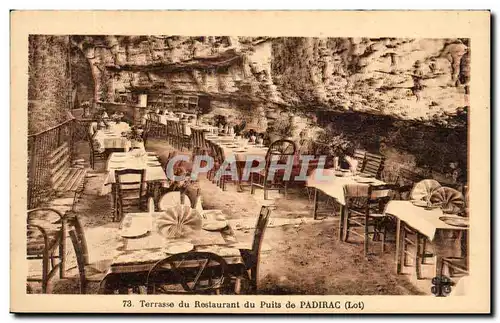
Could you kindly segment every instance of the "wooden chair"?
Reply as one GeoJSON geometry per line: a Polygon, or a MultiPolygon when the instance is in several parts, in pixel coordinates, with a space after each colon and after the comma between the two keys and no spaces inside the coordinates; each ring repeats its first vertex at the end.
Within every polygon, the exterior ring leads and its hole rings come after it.
{"type": "Polygon", "coordinates": [[[225,165],[226,157],[223,148],[218,145],[214,144],[214,148],[216,152],[216,154],[217,172],[221,171],[217,179],[217,185],[224,191],[226,191],[226,183],[228,179],[230,180],[234,180],[231,176],[229,171],[231,166],[229,164],[225,165]],[[221,167],[226,167],[223,172],[222,168],[221,167]]]}
{"type": "Polygon", "coordinates": [[[184,148],[191,149],[191,136],[186,134],[185,131],[185,127],[188,125],[185,123],[180,121],[175,123],[176,129],[177,139],[178,145],[178,149],[183,150],[184,148]]]}
{"type": "Polygon", "coordinates": [[[354,154],[354,156],[353,156],[358,162],[356,170],[357,174],[358,173],[362,172],[365,164],[366,152],[365,150],[357,149],[355,149],[354,154]]]}
{"type": "Polygon", "coordinates": [[[438,260],[438,268],[437,268],[439,276],[445,275],[451,278],[462,277],[469,274],[468,241],[468,231],[459,231],[460,248],[461,254],[460,256],[453,256],[443,257],[438,260]]]}
{"type": "Polygon", "coordinates": [[[198,154],[199,154],[200,149],[199,134],[198,136],[199,130],[195,129],[191,129],[191,144],[193,155],[194,156],[198,154]]]}
{"type": "Polygon", "coordinates": [[[89,149],[89,153],[90,165],[92,169],[95,169],[95,163],[97,159],[104,162],[106,161],[107,157],[103,148],[102,150],[99,143],[95,138],[96,132],[92,133],[89,132],[88,135],[89,149]]]}
{"type": "Polygon", "coordinates": [[[217,172],[219,168],[222,163],[220,159],[220,156],[218,156],[218,150],[215,143],[211,142],[212,141],[207,141],[209,157],[210,155],[213,159],[213,167],[209,170],[206,177],[214,183],[215,179],[215,175],[217,172]]]}
{"type": "Polygon", "coordinates": [[[122,170],[115,170],[115,221],[120,221],[123,216],[124,208],[135,205],[140,210],[142,209],[146,199],[147,193],[145,179],[145,169],[124,169],[122,170]],[[124,177],[128,177],[128,180],[124,177]]]}
{"type": "Polygon", "coordinates": [[[259,215],[256,225],[254,233],[254,237],[251,250],[247,249],[240,249],[240,253],[243,259],[245,267],[245,271],[244,276],[239,277],[249,282],[250,292],[255,294],[257,292],[259,279],[259,261],[261,248],[264,235],[271,213],[271,209],[266,206],[262,206],[259,215]]]}
{"type": "Polygon", "coordinates": [[[277,174],[282,173],[281,171],[275,172],[272,180],[268,179],[270,170],[271,172],[271,162],[276,159],[278,164],[286,164],[289,158],[293,159],[297,149],[295,143],[290,140],[282,139],[274,142],[270,145],[265,158],[265,166],[263,171],[250,173],[251,183],[251,194],[255,193],[255,187],[262,188],[264,191],[264,199],[268,199],[268,191],[273,190],[277,190],[279,191],[284,190],[285,198],[287,197],[288,180],[283,179],[283,183],[278,183],[275,179],[277,174]],[[254,177],[257,177],[258,183],[254,183],[254,177]]]}
{"type": "Polygon", "coordinates": [[[354,184],[344,185],[344,195],[346,200],[343,231],[343,241],[347,242],[349,238],[349,233],[362,237],[364,241],[364,252],[365,258],[368,254],[369,246],[369,236],[373,234],[373,240],[382,235],[381,246],[382,253],[385,253],[386,229],[384,221],[386,217],[383,212],[386,204],[390,199],[392,195],[390,191],[392,186],[382,185],[384,186],[371,186],[354,184]],[[359,233],[355,229],[360,227],[364,229],[363,233],[359,233]]]}
{"type": "Polygon", "coordinates": [[[156,114],[154,110],[149,112],[150,129],[150,135],[155,136],[153,137],[158,137],[162,135],[164,127],[163,126],[160,122],[160,117],[157,113],[156,114]]]}
{"type": "Polygon", "coordinates": [[[175,147],[176,142],[175,141],[176,138],[175,133],[175,121],[171,120],[167,120],[167,125],[166,129],[167,135],[167,139],[169,144],[175,147]]]}
{"type": "Polygon", "coordinates": [[[209,153],[209,149],[208,148],[204,137],[205,135],[205,130],[199,130],[191,128],[191,144],[193,151],[194,156],[201,154],[205,154],[209,153]]]}
{"type": "Polygon", "coordinates": [[[369,153],[367,152],[365,156],[365,162],[361,171],[362,173],[374,176],[375,178],[380,179],[384,166],[385,157],[380,155],[369,153]]]}
{"type": "MultiPolygon", "coordinates": [[[[68,223],[73,227],[69,232],[75,253],[78,266],[68,269],[68,274],[74,269],[78,269],[78,275],[80,283],[80,294],[87,294],[87,286],[89,282],[96,282],[100,283],[105,277],[111,263],[111,260],[98,262],[93,264],[89,263],[89,253],[83,227],[80,222],[77,216],[73,215],[68,219],[68,223]]],[[[75,277],[77,275],[70,275],[71,277],[75,277]]]]}
{"type": "Polygon", "coordinates": [[[27,211],[27,260],[42,259],[42,273],[41,277],[28,277],[27,282],[41,282],[42,286],[42,293],[48,293],[49,282],[59,270],[60,278],[63,278],[65,269],[65,233],[66,217],[58,210],[51,208],[35,208],[27,211]],[[59,263],[55,265],[55,259],[59,259],[59,263]],[[53,254],[58,250],[58,255],[53,254]]]}
{"type": "Polygon", "coordinates": [[[229,271],[226,261],[221,257],[213,253],[207,252],[188,252],[173,255],[156,263],[148,273],[146,282],[147,294],[220,294],[220,291],[229,280],[229,271]]]}
{"type": "Polygon", "coordinates": [[[143,143],[144,143],[144,148],[146,149],[147,142],[150,135],[151,129],[151,124],[148,119],[147,121],[143,128],[142,129],[143,131],[141,135],[143,143]]]}

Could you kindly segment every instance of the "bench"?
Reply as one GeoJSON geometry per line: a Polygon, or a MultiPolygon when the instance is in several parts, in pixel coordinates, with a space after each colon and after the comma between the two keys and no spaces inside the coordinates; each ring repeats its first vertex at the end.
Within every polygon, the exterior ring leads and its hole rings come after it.
{"type": "Polygon", "coordinates": [[[71,156],[68,143],[65,142],[49,155],[49,162],[51,185],[54,191],[61,194],[70,192],[74,194],[72,209],[74,208],[78,193],[82,193],[84,188],[84,180],[86,176],[86,169],[82,167],[73,167],[72,165],[71,156]]]}

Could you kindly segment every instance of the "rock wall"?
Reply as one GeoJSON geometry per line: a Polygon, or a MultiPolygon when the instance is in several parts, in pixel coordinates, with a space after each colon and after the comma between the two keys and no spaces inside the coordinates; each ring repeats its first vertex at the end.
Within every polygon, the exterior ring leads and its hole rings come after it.
{"type": "Polygon", "coordinates": [[[29,35],[29,63],[28,67],[29,71],[28,92],[28,132],[31,134],[37,133],[54,126],[68,119],[71,83],[69,71],[69,36],[64,36],[29,35]]]}
{"type": "Polygon", "coordinates": [[[321,133],[332,136],[342,133],[357,146],[386,154],[390,163],[445,172],[444,164],[457,161],[465,170],[467,162],[467,114],[469,107],[469,83],[470,48],[468,39],[416,39],[386,38],[220,37],[138,36],[87,36],[71,39],[87,54],[94,75],[97,97],[105,101],[116,100],[116,93],[135,89],[168,93],[191,93],[208,97],[211,103],[206,116],[223,115],[246,121],[248,127],[261,132],[268,131],[282,137],[290,137],[297,140],[316,137],[321,133]]]}
{"type": "Polygon", "coordinates": [[[398,39],[384,38],[380,39],[330,38],[279,38],[273,42],[273,50],[272,73],[274,81],[285,102],[290,102],[310,108],[318,107],[329,110],[367,112],[373,114],[389,115],[405,120],[433,121],[449,127],[448,122],[454,123],[453,116],[464,111],[468,104],[469,54],[468,40],[450,39],[398,39]]]}

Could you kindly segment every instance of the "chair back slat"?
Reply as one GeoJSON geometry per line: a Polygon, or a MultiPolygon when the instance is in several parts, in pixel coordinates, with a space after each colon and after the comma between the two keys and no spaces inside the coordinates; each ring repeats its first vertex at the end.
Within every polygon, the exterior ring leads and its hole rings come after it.
{"type": "Polygon", "coordinates": [[[357,149],[355,149],[354,154],[354,156],[353,156],[358,162],[356,170],[357,172],[361,172],[363,170],[365,162],[366,152],[365,150],[357,149]]]}
{"type": "Polygon", "coordinates": [[[252,247],[252,252],[255,256],[258,262],[260,252],[265,231],[267,227],[271,213],[271,209],[266,206],[262,206],[260,211],[255,230],[254,235],[252,247]]]}
{"type": "Polygon", "coordinates": [[[362,172],[371,175],[379,179],[383,170],[384,166],[385,157],[380,155],[369,153],[367,152],[365,156],[365,161],[362,172]]]}

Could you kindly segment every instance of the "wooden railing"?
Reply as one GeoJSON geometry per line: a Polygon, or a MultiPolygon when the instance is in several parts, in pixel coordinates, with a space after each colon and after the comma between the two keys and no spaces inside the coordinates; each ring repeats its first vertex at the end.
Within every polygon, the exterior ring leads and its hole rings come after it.
{"type": "Polygon", "coordinates": [[[74,136],[76,123],[76,119],[71,119],[39,133],[28,135],[28,209],[35,208],[42,202],[44,197],[48,195],[52,192],[50,175],[49,160],[49,155],[59,146],[66,142],[70,148],[72,157],[74,153],[74,136]]]}

